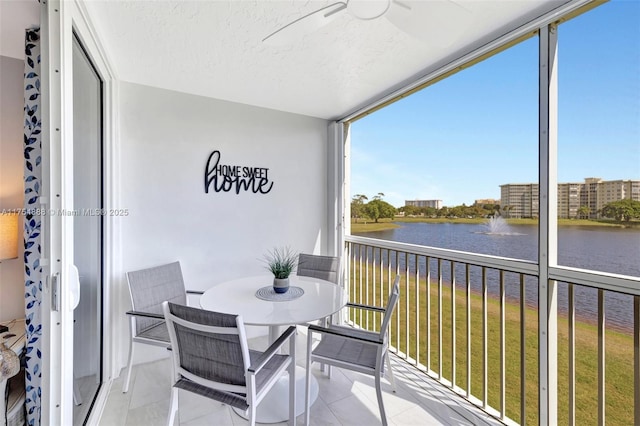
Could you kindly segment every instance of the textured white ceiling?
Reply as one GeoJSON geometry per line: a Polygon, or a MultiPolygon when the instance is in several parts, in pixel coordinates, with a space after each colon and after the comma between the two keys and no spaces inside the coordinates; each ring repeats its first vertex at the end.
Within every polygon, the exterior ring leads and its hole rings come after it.
{"type": "MultiPolygon", "coordinates": [[[[434,68],[451,60],[558,6],[568,0],[405,0],[421,18],[427,37],[415,38],[400,30],[384,17],[369,21],[360,21],[344,11],[327,25],[280,47],[261,43],[264,37],[287,23],[333,2],[324,0],[299,1],[295,0],[224,1],[210,0],[83,0],[86,8],[119,78],[130,82],[328,119],[341,117],[434,68]],[[460,11],[452,16],[441,8],[452,5],[460,11]]],[[[36,0],[1,0],[3,53],[4,52],[7,3],[37,3],[36,0]]]]}

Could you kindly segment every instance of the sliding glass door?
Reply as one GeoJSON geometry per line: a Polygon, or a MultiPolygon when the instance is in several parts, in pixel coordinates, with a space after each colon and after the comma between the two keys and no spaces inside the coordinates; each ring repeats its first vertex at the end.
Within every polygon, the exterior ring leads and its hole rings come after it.
{"type": "Polygon", "coordinates": [[[77,38],[74,36],[73,49],[73,199],[74,204],[73,215],[74,252],[73,261],[78,270],[80,289],[80,300],[74,312],[73,425],[81,425],[85,423],[102,381],[102,329],[103,255],[103,207],[103,85],[99,74],[77,38]]]}

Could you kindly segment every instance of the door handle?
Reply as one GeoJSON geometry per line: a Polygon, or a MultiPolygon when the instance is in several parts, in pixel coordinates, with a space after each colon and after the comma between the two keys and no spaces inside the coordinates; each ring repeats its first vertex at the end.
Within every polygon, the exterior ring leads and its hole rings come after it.
{"type": "Polygon", "coordinates": [[[69,267],[69,310],[72,311],[78,306],[80,299],[80,287],[79,274],[78,270],[76,266],[71,264],[69,267]]]}
{"type": "Polygon", "coordinates": [[[50,287],[51,295],[51,310],[56,312],[59,311],[59,272],[57,272],[51,276],[51,283],[50,287]]]}

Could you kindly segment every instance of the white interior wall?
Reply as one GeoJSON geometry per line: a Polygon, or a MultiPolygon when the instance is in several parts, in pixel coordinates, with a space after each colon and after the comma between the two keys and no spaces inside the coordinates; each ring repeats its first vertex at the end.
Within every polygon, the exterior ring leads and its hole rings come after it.
{"type": "MultiPolygon", "coordinates": [[[[0,56],[0,210],[7,209],[22,208],[24,199],[23,166],[23,82],[24,64],[22,60],[4,56],[0,56]]],[[[22,261],[23,255],[22,234],[18,241],[18,258],[0,262],[0,323],[11,319],[24,317],[24,270],[22,261]]],[[[22,229],[23,216],[20,216],[19,229],[22,229]]]]}
{"type": "MultiPolygon", "coordinates": [[[[181,262],[187,288],[204,290],[218,282],[243,276],[267,273],[261,257],[274,246],[289,246],[295,251],[324,254],[327,249],[327,121],[319,119],[127,83],[120,83],[120,169],[122,188],[120,207],[129,213],[120,220],[122,235],[122,272],[149,267],[176,260],[181,262]],[[204,191],[204,169],[208,157],[213,150],[221,151],[220,164],[236,166],[268,168],[268,177],[274,188],[267,194],[204,191]]],[[[128,343],[128,333],[123,320],[120,363],[124,365],[128,343]]],[[[128,291],[122,291],[122,299],[118,305],[121,319],[129,308],[128,291]]],[[[148,353],[136,358],[136,362],[150,358],[148,353]]],[[[127,286],[124,278],[120,285],[127,286]]]]}

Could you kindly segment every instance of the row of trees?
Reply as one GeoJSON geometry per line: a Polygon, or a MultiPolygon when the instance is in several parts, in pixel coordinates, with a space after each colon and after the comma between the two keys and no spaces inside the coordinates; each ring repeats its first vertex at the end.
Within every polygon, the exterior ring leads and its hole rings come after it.
{"type": "Polygon", "coordinates": [[[500,213],[500,206],[491,204],[467,206],[464,204],[460,206],[452,207],[444,207],[440,209],[429,207],[403,206],[396,208],[382,199],[385,193],[379,193],[370,199],[365,194],[357,194],[352,198],[351,205],[351,216],[356,223],[360,220],[372,220],[377,222],[382,218],[392,218],[399,213],[404,213],[405,216],[421,216],[437,218],[442,217],[489,217],[500,213]]]}
{"type": "MultiPolygon", "coordinates": [[[[356,221],[366,219],[377,222],[382,218],[393,218],[397,213],[402,213],[406,216],[422,216],[436,218],[449,218],[453,217],[464,218],[480,218],[498,215],[509,216],[509,211],[514,207],[489,204],[467,206],[463,204],[455,207],[443,207],[439,209],[428,207],[404,206],[396,208],[382,199],[385,194],[379,193],[370,199],[365,194],[356,194],[351,200],[351,217],[356,221]]],[[[625,199],[609,203],[602,208],[599,212],[602,217],[628,222],[640,218],[640,201],[625,199]]],[[[591,212],[588,207],[583,206],[578,209],[579,218],[588,218],[591,212]]]]}
{"type": "Polygon", "coordinates": [[[366,218],[373,220],[377,223],[380,218],[393,218],[397,212],[396,208],[383,200],[384,195],[383,193],[379,193],[371,198],[371,202],[366,195],[361,194],[357,194],[352,198],[351,207],[351,217],[354,218],[357,224],[359,218],[360,219],[366,218]]]}
{"type": "Polygon", "coordinates": [[[404,212],[405,216],[421,216],[437,218],[448,217],[470,217],[474,218],[483,217],[489,217],[495,215],[500,215],[500,205],[488,204],[481,205],[477,204],[470,206],[463,204],[462,205],[453,207],[443,207],[439,209],[431,207],[427,207],[405,206],[398,208],[398,212],[404,212]]]}
{"type": "Polygon", "coordinates": [[[601,215],[608,218],[612,218],[618,221],[622,221],[629,222],[634,219],[640,219],[640,201],[628,199],[621,200],[609,203],[601,209],[601,215]]]}

